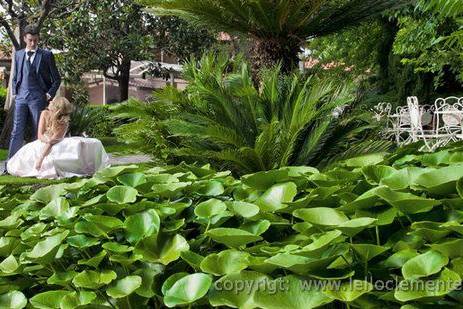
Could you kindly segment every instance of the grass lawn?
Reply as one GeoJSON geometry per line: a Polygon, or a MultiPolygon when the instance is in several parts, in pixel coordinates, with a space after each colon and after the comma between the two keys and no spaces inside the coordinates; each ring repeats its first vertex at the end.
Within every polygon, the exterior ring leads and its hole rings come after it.
{"type": "Polygon", "coordinates": [[[66,180],[51,180],[45,179],[29,178],[25,178],[8,175],[2,175],[4,176],[0,176],[0,185],[20,185],[18,186],[26,185],[31,185],[38,184],[49,185],[63,182],[66,180]]]}
{"type": "Polygon", "coordinates": [[[0,161],[3,161],[7,159],[8,153],[8,149],[0,149],[0,161]]]}

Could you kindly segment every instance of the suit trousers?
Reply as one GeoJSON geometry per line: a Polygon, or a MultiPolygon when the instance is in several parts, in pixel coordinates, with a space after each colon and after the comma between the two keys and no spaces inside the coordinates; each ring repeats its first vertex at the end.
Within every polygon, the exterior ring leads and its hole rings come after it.
{"type": "Polygon", "coordinates": [[[16,98],[15,103],[14,117],[13,124],[13,128],[10,141],[8,158],[13,157],[19,149],[23,146],[24,140],[24,135],[27,123],[31,123],[32,127],[33,139],[35,140],[37,137],[37,133],[40,117],[41,112],[46,108],[47,102],[44,94],[39,96],[29,97],[23,98],[16,98]]]}

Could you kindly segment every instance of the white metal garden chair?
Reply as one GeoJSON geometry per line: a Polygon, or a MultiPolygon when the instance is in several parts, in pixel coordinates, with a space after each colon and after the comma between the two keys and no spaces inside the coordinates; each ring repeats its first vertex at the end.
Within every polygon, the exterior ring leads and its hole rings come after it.
{"type": "Polygon", "coordinates": [[[375,114],[375,118],[378,122],[383,120],[385,124],[385,129],[382,131],[385,138],[394,138],[397,144],[405,144],[409,140],[410,122],[410,116],[408,111],[408,107],[404,106],[397,107],[394,111],[390,103],[383,102],[375,106],[374,110],[375,114]]]}
{"type": "Polygon", "coordinates": [[[436,130],[436,134],[440,135],[442,139],[448,140],[447,143],[450,141],[455,141],[463,139],[463,98],[453,97],[446,98],[440,98],[435,101],[435,114],[434,114],[436,130]]]}
{"type": "Polygon", "coordinates": [[[421,106],[420,108],[417,97],[408,97],[407,100],[408,111],[410,116],[410,133],[409,131],[411,142],[417,142],[421,140],[424,142],[426,148],[430,150],[432,147],[430,141],[433,137],[433,132],[428,132],[424,130],[423,125],[423,114],[424,110],[421,106]]]}

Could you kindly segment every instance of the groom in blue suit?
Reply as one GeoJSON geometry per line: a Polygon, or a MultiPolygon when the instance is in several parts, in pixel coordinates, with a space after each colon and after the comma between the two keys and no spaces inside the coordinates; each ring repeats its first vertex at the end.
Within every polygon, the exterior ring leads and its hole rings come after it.
{"type": "Polygon", "coordinates": [[[33,137],[36,140],[39,121],[41,112],[47,107],[49,101],[52,100],[60,86],[61,80],[52,52],[47,50],[38,48],[39,38],[39,32],[37,26],[30,25],[25,28],[24,37],[26,48],[16,52],[15,57],[15,68],[13,78],[12,93],[15,99],[15,106],[13,128],[10,141],[8,158],[10,158],[23,146],[24,138],[24,133],[29,118],[32,121],[33,137]]]}

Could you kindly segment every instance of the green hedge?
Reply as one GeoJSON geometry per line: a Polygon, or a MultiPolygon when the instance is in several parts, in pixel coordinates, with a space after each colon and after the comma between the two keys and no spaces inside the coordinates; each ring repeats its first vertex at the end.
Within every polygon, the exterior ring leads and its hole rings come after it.
{"type": "Polygon", "coordinates": [[[58,184],[32,192],[5,187],[1,188],[0,237],[0,307],[23,308],[27,303],[36,308],[158,308],[186,305],[199,308],[217,306],[247,308],[309,308],[347,304],[351,308],[423,308],[422,304],[445,308],[462,306],[463,294],[459,288],[463,272],[463,146],[456,146],[431,154],[419,154],[407,148],[391,155],[371,155],[348,160],[331,170],[322,173],[311,167],[292,167],[244,176],[239,180],[232,177],[229,172],[216,172],[209,168],[184,165],[143,169],[133,166],[108,168],[92,178],[69,184],[58,184]]]}

